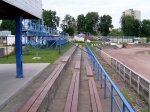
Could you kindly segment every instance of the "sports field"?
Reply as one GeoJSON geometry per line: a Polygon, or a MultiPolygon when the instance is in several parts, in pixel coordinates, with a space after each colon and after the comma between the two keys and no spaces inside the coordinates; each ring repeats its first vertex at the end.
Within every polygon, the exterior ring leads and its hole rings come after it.
{"type": "Polygon", "coordinates": [[[148,48],[133,48],[127,49],[129,48],[117,49],[105,50],[105,52],[106,52],[113,57],[117,59],[127,66],[135,71],[141,75],[149,80],[150,80],[150,47],[146,47],[148,48]]]}

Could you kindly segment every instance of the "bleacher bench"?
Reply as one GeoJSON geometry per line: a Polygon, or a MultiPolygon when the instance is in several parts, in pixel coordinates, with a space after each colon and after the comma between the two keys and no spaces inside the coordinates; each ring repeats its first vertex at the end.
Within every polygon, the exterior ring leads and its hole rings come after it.
{"type": "Polygon", "coordinates": [[[80,61],[76,61],[75,64],[75,69],[80,69],[80,61]]]}
{"type": "Polygon", "coordinates": [[[37,112],[39,109],[46,96],[47,96],[51,88],[56,80],[59,76],[65,65],[65,63],[61,64],[58,64],[56,68],[54,70],[50,75],[43,83],[35,92],[25,104],[20,110],[20,112],[37,112]]]}
{"type": "Polygon", "coordinates": [[[79,80],[80,72],[78,71],[74,71],[73,74],[70,87],[69,90],[66,102],[64,112],[77,112],[78,97],[79,87],[79,80]]]}
{"type": "Polygon", "coordinates": [[[103,112],[103,111],[100,99],[98,93],[96,85],[93,77],[91,78],[90,78],[88,82],[89,82],[89,86],[90,94],[92,109],[92,112],[103,112]]]}
{"type": "Polygon", "coordinates": [[[87,65],[86,67],[86,71],[87,75],[86,73],[87,77],[93,77],[93,73],[90,65],[87,65]]]}
{"type": "Polygon", "coordinates": [[[66,62],[70,59],[70,55],[67,55],[66,57],[65,55],[63,59],[62,62],[66,62]]]}

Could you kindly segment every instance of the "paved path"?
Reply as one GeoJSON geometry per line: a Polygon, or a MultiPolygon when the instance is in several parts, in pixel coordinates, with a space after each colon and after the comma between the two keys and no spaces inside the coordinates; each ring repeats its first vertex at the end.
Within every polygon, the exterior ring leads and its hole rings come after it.
{"type": "Polygon", "coordinates": [[[24,78],[20,79],[17,79],[16,76],[16,64],[0,64],[0,107],[2,107],[5,103],[9,102],[11,98],[15,95],[16,95],[16,93],[22,89],[24,89],[28,83],[30,83],[43,69],[49,65],[49,63],[38,63],[34,64],[24,64],[24,70],[23,68],[24,74],[24,78]]]}
{"type": "Polygon", "coordinates": [[[141,75],[149,80],[150,80],[150,48],[133,48],[129,49],[125,49],[109,50],[105,51],[113,57],[119,60],[129,67],[130,68],[137,72],[137,73],[141,74],[141,75]]]}

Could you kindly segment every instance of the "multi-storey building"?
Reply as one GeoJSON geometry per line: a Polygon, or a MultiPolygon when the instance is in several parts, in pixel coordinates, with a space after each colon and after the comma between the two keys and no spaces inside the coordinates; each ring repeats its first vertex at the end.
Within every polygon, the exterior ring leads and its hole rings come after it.
{"type": "Polygon", "coordinates": [[[137,10],[129,9],[125,11],[124,10],[123,15],[126,16],[127,15],[132,16],[136,19],[141,20],[141,11],[137,10]]]}

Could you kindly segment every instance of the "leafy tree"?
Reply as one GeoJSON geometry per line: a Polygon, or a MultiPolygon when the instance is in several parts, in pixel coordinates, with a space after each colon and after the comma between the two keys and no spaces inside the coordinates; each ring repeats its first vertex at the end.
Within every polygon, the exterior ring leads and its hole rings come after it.
{"type": "Polygon", "coordinates": [[[141,25],[141,22],[139,20],[135,19],[133,22],[133,36],[139,37],[140,35],[141,30],[140,32],[141,25]]]}
{"type": "Polygon", "coordinates": [[[83,14],[79,15],[78,14],[77,21],[77,29],[79,33],[81,32],[85,32],[85,18],[83,14]]]}
{"type": "Polygon", "coordinates": [[[121,19],[121,28],[125,36],[139,36],[140,34],[140,24],[141,26],[140,21],[136,20],[133,16],[122,16],[121,19]]]}
{"type": "Polygon", "coordinates": [[[45,25],[47,25],[47,26],[52,28],[54,29],[58,28],[56,27],[60,25],[59,24],[60,19],[57,15],[56,17],[56,11],[48,10],[43,10],[43,20],[45,25]]]}
{"type": "Polygon", "coordinates": [[[112,17],[108,15],[104,15],[100,17],[99,27],[99,31],[103,34],[102,35],[106,36],[111,32],[109,31],[111,27],[112,28],[113,28],[112,21],[112,17]]]}
{"type": "Polygon", "coordinates": [[[64,19],[63,21],[62,19],[62,22],[61,27],[63,31],[67,33],[71,36],[73,36],[75,32],[76,23],[74,17],[71,16],[67,14],[64,19]]]}
{"type": "Polygon", "coordinates": [[[98,26],[98,22],[99,16],[97,12],[88,12],[86,15],[85,20],[86,24],[85,28],[86,26],[86,32],[88,32],[95,35],[97,32],[98,26]]]}
{"type": "Polygon", "coordinates": [[[143,20],[141,24],[141,36],[144,37],[150,37],[150,20],[143,20]]]}
{"type": "Polygon", "coordinates": [[[2,20],[2,22],[0,26],[0,30],[7,30],[11,31],[12,34],[15,35],[15,20],[2,20]]]}
{"type": "Polygon", "coordinates": [[[112,29],[109,34],[109,36],[123,36],[123,31],[122,33],[121,29],[112,29]]]}

